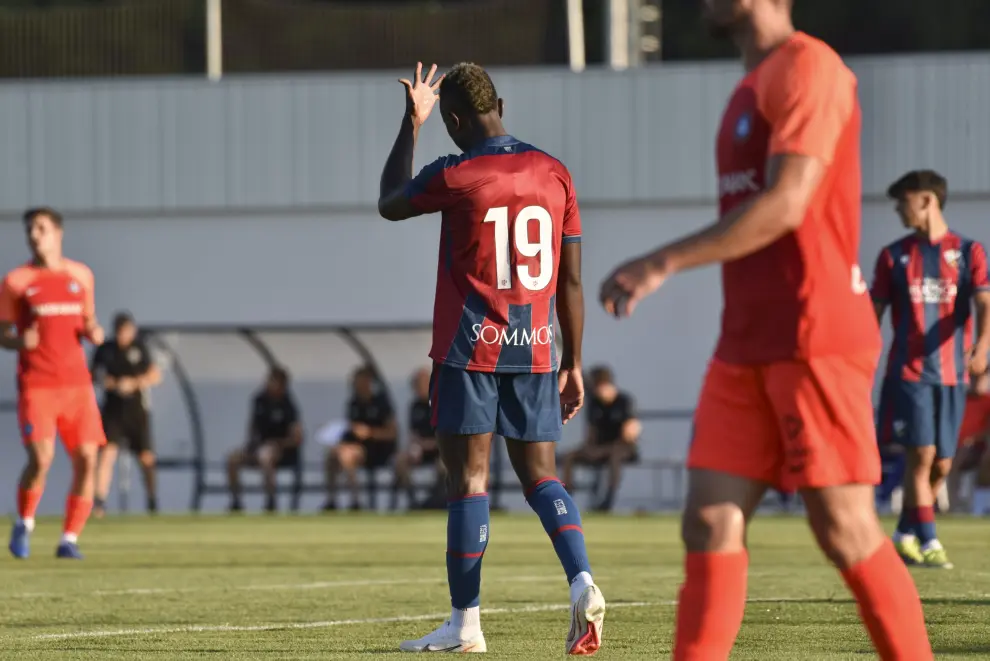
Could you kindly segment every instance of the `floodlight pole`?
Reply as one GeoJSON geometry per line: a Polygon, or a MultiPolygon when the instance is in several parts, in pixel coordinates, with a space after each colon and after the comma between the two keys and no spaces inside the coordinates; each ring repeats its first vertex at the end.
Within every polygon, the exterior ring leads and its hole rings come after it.
{"type": "Polygon", "coordinates": [[[222,0],[206,0],[206,45],[207,75],[209,80],[215,82],[221,79],[223,72],[222,16],[222,0]]]}
{"type": "Polygon", "coordinates": [[[567,0],[567,20],[569,61],[571,70],[575,72],[584,71],[586,64],[584,18],[583,5],[583,0],[567,0]]]}

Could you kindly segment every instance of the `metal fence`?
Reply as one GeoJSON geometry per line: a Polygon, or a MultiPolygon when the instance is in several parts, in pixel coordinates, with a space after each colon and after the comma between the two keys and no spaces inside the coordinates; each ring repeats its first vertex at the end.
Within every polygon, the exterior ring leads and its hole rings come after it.
{"type": "Polygon", "coordinates": [[[408,68],[410,62],[425,60],[449,64],[464,60],[483,62],[486,66],[531,65],[567,62],[567,39],[564,3],[553,0],[477,0],[467,3],[419,3],[403,5],[375,0],[357,3],[298,0],[122,0],[97,5],[57,6],[40,9],[0,9],[0,78],[96,77],[201,74],[207,71],[208,42],[222,37],[221,57],[225,72],[241,73],[408,68]],[[209,8],[221,16],[218,24],[212,27],[207,19],[209,8]]]}

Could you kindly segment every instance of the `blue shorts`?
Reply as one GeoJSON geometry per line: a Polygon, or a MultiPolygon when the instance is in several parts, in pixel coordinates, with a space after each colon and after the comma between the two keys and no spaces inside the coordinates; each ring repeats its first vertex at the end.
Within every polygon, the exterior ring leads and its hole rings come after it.
{"type": "Polygon", "coordinates": [[[958,438],[965,407],[967,389],[966,385],[945,385],[909,382],[898,379],[886,379],[883,385],[878,416],[878,438],[881,443],[893,443],[908,447],[936,446],[937,458],[953,458],[958,444],[958,438]]]}
{"type": "Polygon", "coordinates": [[[431,398],[432,422],[438,433],[461,435],[481,434],[494,432],[506,438],[528,441],[558,441],[562,427],[557,373],[487,373],[435,364],[431,378],[431,398]]]}

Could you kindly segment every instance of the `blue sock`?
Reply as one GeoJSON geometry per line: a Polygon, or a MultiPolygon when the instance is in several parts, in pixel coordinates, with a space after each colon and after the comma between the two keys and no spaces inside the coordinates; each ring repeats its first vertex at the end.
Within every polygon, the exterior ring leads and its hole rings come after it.
{"type": "Polygon", "coordinates": [[[479,606],[480,600],[481,571],[482,561],[489,537],[489,499],[486,493],[470,495],[462,499],[448,503],[447,540],[447,551],[446,556],[448,580],[452,607],[459,609],[465,609],[479,606]]]}
{"type": "Polygon", "coordinates": [[[526,495],[527,502],[540,518],[545,530],[550,537],[569,583],[581,572],[591,572],[578,508],[560,481],[556,479],[545,479],[533,486],[526,495]]]}
{"type": "Polygon", "coordinates": [[[914,508],[906,506],[902,506],[902,511],[899,517],[896,530],[902,535],[916,535],[915,527],[916,528],[914,512],[914,508]]]}

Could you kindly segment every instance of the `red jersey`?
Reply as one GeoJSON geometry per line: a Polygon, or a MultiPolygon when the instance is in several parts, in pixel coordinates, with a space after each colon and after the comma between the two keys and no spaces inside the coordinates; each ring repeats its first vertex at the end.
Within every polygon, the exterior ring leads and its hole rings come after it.
{"type": "Polygon", "coordinates": [[[557,370],[554,322],[557,279],[562,242],[581,241],[580,217],[573,183],[568,170],[557,159],[508,135],[488,139],[467,153],[443,157],[423,169],[408,186],[407,193],[413,205],[422,213],[442,212],[431,359],[449,366],[482,372],[545,373],[557,370]]]}
{"type": "Polygon", "coordinates": [[[828,166],[800,227],[757,252],[723,265],[724,312],[716,356],[726,363],[757,364],[835,354],[879,352],[882,341],[858,262],[860,235],[861,176],[860,171],[860,115],[856,78],[830,46],[799,31],[739,82],[724,113],[717,141],[720,211],[723,216],[764,190],[767,182],[767,159],[776,155],[802,155],[819,159],[828,166]]]}
{"type": "Polygon", "coordinates": [[[967,396],[964,416],[960,427],[959,442],[990,432],[990,395],[978,395],[971,394],[967,396]]]}
{"type": "Polygon", "coordinates": [[[987,255],[983,245],[950,231],[935,244],[914,234],[905,237],[883,249],[878,257],[871,294],[874,300],[890,306],[894,335],[887,366],[887,376],[913,382],[947,385],[965,384],[969,381],[965,355],[971,347],[973,334],[972,299],[976,292],[990,290],[987,255]]]}
{"type": "Polygon", "coordinates": [[[39,344],[35,349],[19,351],[18,381],[19,389],[76,387],[91,384],[91,377],[82,343],[86,320],[94,316],[94,279],[91,270],[81,263],[64,259],[64,266],[59,270],[46,269],[29,264],[16,268],[7,274],[0,288],[0,322],[16,324],[19,334],[36,325],[39,335],[39,344]]]}

